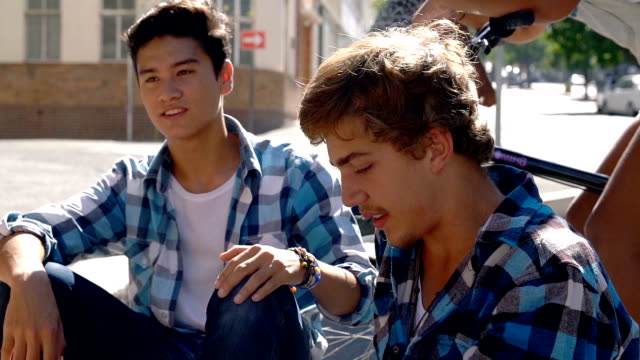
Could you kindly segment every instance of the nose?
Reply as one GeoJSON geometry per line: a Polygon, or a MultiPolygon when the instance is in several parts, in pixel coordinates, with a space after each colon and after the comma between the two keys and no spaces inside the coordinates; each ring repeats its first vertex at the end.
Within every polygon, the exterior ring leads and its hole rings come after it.
{"type": "Polygon", "coordinates": [[[170,79],[163,82],[163,85],[160,91],[159,96],[159,101],[166,103],[179,99],[182,95],[182,91],[177,85],[175,80],[170,79]]]}
{"type": "Polygon", "coordinates": [[[367,194],[358,184],[347,176],[342,175],[342,200],[344,205],[348,207],[354,207],[364,203],[367,199],[367,194]]]}

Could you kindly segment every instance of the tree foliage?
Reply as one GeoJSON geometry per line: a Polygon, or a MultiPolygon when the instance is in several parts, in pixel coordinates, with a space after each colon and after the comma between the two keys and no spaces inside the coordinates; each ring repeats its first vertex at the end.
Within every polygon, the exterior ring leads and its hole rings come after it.
{"type": "Polygon", "coordinates": [[[550,27],[545,33],[544,37],[550,46],[547,53],[552,65],[560,66],[570,71],[579,72],[587,76],[590,69],[594,67],[598,67],[605,68],[614,66],[630,59],[628,51],[623,49],[611,40],[597,33],[589,28],[584,24],[578,21],[569,18],[560,22],[554,23],[550,27]]]}
{"type": "Polygon", "coordinates": [[[505,43],[504,61],[508,64],[518,65],[529,79],[531,72],[531,67],[534,66],[540,68],[544,67],[544,61],[545,55],[550,44],[542,38],[539,38],[534,41],[524,44],[505,43]]]}
{"type": "Polygon", "coordinates": [[[373,8],[377,9],[378,11],[383,7],[386,5],[387,0],[373,0],[372,3],[373,8]]]}

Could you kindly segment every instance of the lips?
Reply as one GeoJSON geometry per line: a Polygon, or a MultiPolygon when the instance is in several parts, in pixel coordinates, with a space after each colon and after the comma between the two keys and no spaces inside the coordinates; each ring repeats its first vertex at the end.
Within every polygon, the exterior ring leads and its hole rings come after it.
{"type": "Polygon", "coordinates": [[[183,107],[173,107],[163,111],[161,115],[165,117],[173,117],[181,115],[187,112],[187,109],[183,107]]]}
{"type": "Polygon", "coordinates": [[[379,229],[382,229],[388,220],[389,216],[389,214],[385,212],[379,212],[363,211],[362,214],[364,218],[369,219],[373,219],[373,226],[379,229]]]}
{"type": "Polygon", "coordinates": [[[375,216],[373,218],[373,224],[375,228],[379,229],[383,229],[386,224],[389,217],[388,213],[383,215],[375,216]]]}

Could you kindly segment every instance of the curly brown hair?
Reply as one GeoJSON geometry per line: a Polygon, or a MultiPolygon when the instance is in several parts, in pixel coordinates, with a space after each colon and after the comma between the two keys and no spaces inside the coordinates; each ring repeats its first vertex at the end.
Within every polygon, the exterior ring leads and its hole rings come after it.
{"type": "Polygon", "coordinates": [[[407,153],[417,159],[424,157],[427,149],[423,138],[431,128],[446,127],[452,134],[455,152],[475,160],[479,163],[487,162],[491,157],[495,143],[486,124],[478,123],[478,100],[474,81],[476,75],[466,49],[461,40],[465,34],[449,20],[438,20],[427,25],[404,28],[392,28],[382,32],[371,33],[348,47],[338,50],[323,62],[305,90],[299,111],[300,124],[303,131],[313,144],[325,143],[327,135],[337,135],[336,130],[342,120],[357,117],[364,118],[366,129],[376,142],[389,142],[397,150],[407,153]]]}

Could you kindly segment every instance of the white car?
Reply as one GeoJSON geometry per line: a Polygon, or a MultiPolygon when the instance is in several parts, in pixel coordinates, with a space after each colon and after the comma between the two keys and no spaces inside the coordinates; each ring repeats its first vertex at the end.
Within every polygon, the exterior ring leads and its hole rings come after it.
{"type": "Polygon", "coordinates": [[[640,111],[640,74],[635,74],[633,75],[627,75],[623,76],[615,82],[613,86],[601,93],[597,97],[598,113],[613,113],[624,114],[634,116],[640,111]]]}

